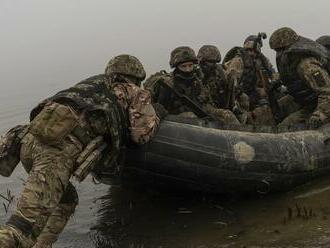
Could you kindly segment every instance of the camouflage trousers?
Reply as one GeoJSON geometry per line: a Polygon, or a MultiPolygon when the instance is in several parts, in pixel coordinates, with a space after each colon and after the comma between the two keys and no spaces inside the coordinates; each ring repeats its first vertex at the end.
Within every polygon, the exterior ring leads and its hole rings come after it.
{"type": "Polygon", "coordinates": [[[82,145],[75,137],[68,135],[59,145],[50,145],[43,143],[29,133],[22,139],[21,154],[21,160],[29,175],[17,204],[17,208],[15,212],[4,226],[0,230],[0,248],[9,248],[20,247],[25,248],[36,247],[40,248],[49,247],[56,241],[58,236],[64,228],[69,218],[73,213],[78,202],[78,198],[77,193],[74,187],[69,181],[71,176],[76,168],[76,159],[82,150],[82,145]]]}
{"type": "Polygon", "coordinates": [[[283,120],[282,122],[278,124],[278,127],[282,127],[298,125],[306,125],[312,113],[312,111],[308,108],[302,108],[292,113],[283,120]]]}
{"type": "Polygon", "coordinates": [[[224,124],[233,125],[240,125],[240,123],[238,119],[236,117],[234,113],[229,110],[225,109],[216,108],[210,105],[206,105],[206,111],[222,123],[224,124]]]}
{"type": "Polygon", "coordinates": [[[284,118],[282,120],[278,125],[280,127],[284,127],[293,125],[306,124],[306,123],[310,116],[312,112],[309,108],[302,108],[299,104],[295,102],[293,97],[289,95],[285,96],[278,100],[279,110],[284,118]]]}

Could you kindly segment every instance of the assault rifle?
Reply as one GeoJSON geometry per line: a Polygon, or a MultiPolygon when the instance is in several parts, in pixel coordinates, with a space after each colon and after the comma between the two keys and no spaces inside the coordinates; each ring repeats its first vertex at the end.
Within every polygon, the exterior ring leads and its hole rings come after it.
{"type": "Polygon", "coordinates": [[[275,91],[279,87],[281,83],[279,80],[275,81],[273,81],[270,79],[268,74],[266,70],[259,67],[257,67],[257,74],[260,81],[262,87],[264,91],[263,92],[268,100],[271,109],[276,123],[278,123],[281,118],[282,114],[280,111],[280,108],[278,102],[276,98],[275,91]]]}
{"type": "Polygon", "coordinates": [[[156,83],[158,83],[166,87],[172,92],[184,103],[189,106],[189,107],[194,114],[196,114],[197,117],[201,118],[210,117],[211,119],[219,122],[219,119],[206,111],[205,109],[196,102],[187,96],[183,94],[182,94],[173,87],[166,82],[163,80],[165,79],[159,78],[156,83]]]}

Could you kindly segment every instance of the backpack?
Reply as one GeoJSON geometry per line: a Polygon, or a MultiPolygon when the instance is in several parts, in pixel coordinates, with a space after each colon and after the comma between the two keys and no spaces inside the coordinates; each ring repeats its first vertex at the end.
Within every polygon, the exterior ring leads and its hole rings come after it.
{"type": "Polygon", "coordinates": [[[159,92],[159,84],[157,83],[159,79],[170,76],[171,75],[164,70],[161,71],[151,75],[143,84],[143,88],[149,91],[150,91],[151,96],[153,101],[155,102],[157,100],[159,92]]]}

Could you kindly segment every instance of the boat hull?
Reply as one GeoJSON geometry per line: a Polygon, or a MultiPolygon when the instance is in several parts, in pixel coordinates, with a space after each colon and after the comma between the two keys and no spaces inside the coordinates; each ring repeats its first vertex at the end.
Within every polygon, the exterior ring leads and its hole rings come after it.
{"type": "MultiPolygon", "coordinates": [[[[206,128],[204,124],[194,125],[169,121],[163,121],[155,138],[149,143],[143,146],[127,148],[125,152],[125,162],[121,166],[121,181],[134,182],[140,184],[156,184],[166,188],[176,189],[201,190],[210,192],[221,193],[255,192],[264,193],[275,191],[284,191],[330,172],[330,144],[328,140],[330,127],[325,127],[321,129],[279,133],[264,133],[206,128]]],[[[104,182],[108,182],[107,177],[99,174],[98,178],[104,182]]]]}

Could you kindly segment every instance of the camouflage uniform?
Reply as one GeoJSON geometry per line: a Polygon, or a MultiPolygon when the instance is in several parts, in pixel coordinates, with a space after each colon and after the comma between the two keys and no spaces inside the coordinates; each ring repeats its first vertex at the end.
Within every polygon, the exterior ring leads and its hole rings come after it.
{"type": "Polygon", "coordinates": [[[274,71],[273,67],[267,58],[260,52],[259,45],[256,51],[258,55],[254,58],[248,54],[247,49],[253,49],[254,43],[249,40],[257,38],[253,36],[248,38],[244,43],[244,48],[239,47],[235,47],[228,52],[224,60],[224,64],[227,76],[231,79],[236,79],[243,93],[247,94],[250,99],[250,109],[253,109],[259,104],[258,101],[265,100],[265,96],[260,93],[261,90],[266,87],[261,83],[257,70],[265,71],[270,79],[274,78],[273,77],[274,71]]]}
{"type": "Polygon", "coordinates": [[[249,36],[244,43],[244,47],[233,47],[226,55],[224,61],[224,67],[228,81],[232,84],[236,84],[233,82],[237,82],[237,101],[239,105],[245,107],[241,107],[244,112],[251,111],[249,120],[249,124],[273,124],[273,119],[269,105],[266,89],[267,85],[263,83],[260,75],[266,75],[267,80],[272,80],[274,76],[275,72],[272,65],[269,61],[266,56],[261,53],[261,45],[256,36],[249,36]],[[254,50],[256,54],[256,57],[251,56],[248,52],[248,50],[254,50]],[[253,113],[254,109],[261,106],[261,108],[257,109],[255,113],[253,113]]]}
{"type": "Polygon", "coordinates": [[[299,110],[291,114],[279,124],[281,125],[306,124],[312,127],[317,127],[329,121],[330,113],[330,78],[326,68],[328,60],[328,55],[326,49],[318,43],[306,38],[297,35],[295,31],[290,28],[285,27],[275,31],[270,38],[270,47],[277,52],[276,62],[281,78],[287,88],[289,93],[293,98],[296,104],[300,106],[299,110]]]}
{"type": "Polygon", "coordinates": [[[77,160],[91,140],[101,136],[109,148],[104,151],[103,157],[112,154],[114,163],[122,146],[131,141],[138,144],[142,144],[146,142],[154,135],[159,124],[159,119],[151,104],[150,94],[135,85],[145,78],[145,73],[142,65],[135,57],[128,55],[121,55],[110,60],[104,74],[89,78],[66,90],[60,92],[38,105],[31,113],[31,121],[29,131],[22,140],[21,153],[20,157],[24,166],[29,172],[29,176],[17,205],[17,209],[4,226],[0,230],[0,247],[4,248],[21,247],[25,248],[36,247],[51,247],[65,226],[69,218],[73,213],[78,202],[77,192],[69,180],[79,166],[77,160]]]}
{"type": "Polygon", "coordinates": [[[324,35],[326,36],[322,36],[320,37],[315,41],[322,45],[327,49],[328,53],[328,56],[329,60],[328,58],[327,69],[328,73],[330,73],[330,36],[324,35]]]}
{"type": "Polygon", "coordinates": [[[190,72],[182,72],[178,67],[181,63],[190,62],[197,63],[197,58],[194,51],[188,47],[178,47],[171,52],[170,65],[175,70],[170,73],[158,73],[154,75],[149,79],[146,80],[145,87],[146,89],[150,90],[154,101],[162,105],[168,112],[170,114],[192,117],[197,117],[190,105],[178,97],[174,90],[187,97],[205,109],[205,111],[217,116],[220,122],[228,123],[228,122],[237,124],[239,123],[234,114],[227,110],[218,109],[212,106],[210,99],[209,92],[203,85],[199,76],[200,74],[194,70],[190,72]]]}
{"type": "Polygon", "coordinates": [[[316,42],[322,45],[327,48],[328,51],[330,51],[330,36],[326,35],[324,36],[322,36],[317,39],[316,38],[316,42]]]}
{"type": "Polygon", "coordinates": [[[228,87],[227,79],[222,65],[218,64],[221,60],[221,56],[220,52],[217,47],[210,45],[205,45],[200,48],[197,56],[199,63],[201,69],[203,73],[202,83],[206,87],[210,94],[210,100],[213,106],[217,108],[225,108],[229,107],[226,102],[228,91],[227,87],[228,87]]]}

